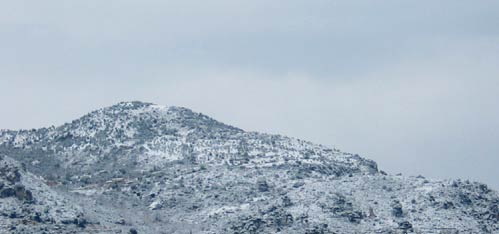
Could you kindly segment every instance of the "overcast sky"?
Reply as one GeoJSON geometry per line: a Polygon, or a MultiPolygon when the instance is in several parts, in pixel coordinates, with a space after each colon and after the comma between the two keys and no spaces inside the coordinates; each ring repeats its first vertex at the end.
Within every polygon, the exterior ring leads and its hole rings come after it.
{"type": "Polygon", "coordinates": [[[499,1],[483,0],[417,0],[349,1],[302,0],[273,1],[265,0],[221,0],[203,1],[183,0],[161,1],[141,0],[29,1],[3,1],[0,8],[0,129],[36,128],[68,122],[92,110],[126,100],[138,100],[167,105],[184,106],[245,130],[284,134],[331,146],[376,160],[381,168],[391,173],[418,174],[436,178],[462,178],[483,181],[499,190],[499,1]]]}

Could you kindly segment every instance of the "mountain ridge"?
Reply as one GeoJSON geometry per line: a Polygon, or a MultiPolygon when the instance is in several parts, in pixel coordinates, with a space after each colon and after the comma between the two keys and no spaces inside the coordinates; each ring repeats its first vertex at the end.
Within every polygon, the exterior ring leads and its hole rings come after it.
{"type": "MultiPolygon", "coordinates": [[[[71,223],[53,224],[26,214],[11,216],[12,212],[20,213],[14,198],[0,199],[11,208],[0,219],[0,227],[23,223],[22,229],[12,229],[13,233],[36,233],[40,224],[47,229],[47,233],[68,233],[92,231],[98,233],[120,232],[125,233],[371,233],[409,233],[413,232],[434,233],[448,232],[483,233],[499,233],[499,195],[484,184],[458,180],[432,180],[421,177],[407,177],[387,174],[379,170],[375,162],[356,155],[298,139],[277,135],[246,131],[217,121],[207,116],[182,107],[168,107],[142,102],[122,102],[115,105],[97,110],[71,122],[57,127],[15,131],[7,130],[0,131],[0,154],[17,162],[25,170],[30,181],[42,181],[46,189],[77,208],[71,223]]],[[[33,205],[53,203],[55,198],[42,196],[34,192],[33,205]]],[[[10,171],[10,166],[0,170],[10,171]]],[[[26,185],[29,191],[35,188],[26,185]]]]}
{"type": "MultiPolygon", "coordinates": [[[[187,153],[182,151],[198,151],[196,161],[207,162],[217,158],[215,153],[219,153],[201,146],[191,149],[193,144],[216,144],[218,148],[228,147],[223,154],[221,160],[238,160],[237,155],[242,148],[248,148],[265,147],[257,152],[248,152],[252,156],[270,153],[275,147],[262,145],[261,141],[267,141],[271,144],[281,142],[305,146],[310,151],[316,151],[323,150],[327,156],[340,155],[339,151],[330,151],[325,147],[300,140],[279,135],[262,134],[254,132],[246,132],[240,129],[219,122],[206,116],[181,107],[164,107],[149,103],[135,102],[121,102],[121,103],[95,111],[71,122],[53,128],[14,132],[0,135],[0,144],[10,146],[14,148],[32,148],[45,150],[54,154],[61,154],[70,163],[72,159],[68,154],[86,154],[98,161],[97,155],[101,156],[116,151],[124,151],[128,154],[136,154],[141,153],[149,156],[146,160],[153,159],[156,155],[164,156],[168,154],[176,156],[187,153]],[[232,141],[238,147],[230,146],[225,146],[221,141],[232,141]],[[176,154],[166,152],[174,150],[176,154]],[[213,142],[213,138],[220,141],[213,142]]],[[[345,160],[358,160],[369,164],[373,171],[378,171],[375,163],[350,154],[345,154],[345,160]]],[[[171,158],[163,158],[163,160],[180,160],[179,156],[171,158]]],[[[284,149],[291,146],[288,145],[276,146],[284,149]]],[[[295,153],[294,157],[305,154],[303,153],[295,153]]],[[[155,164],[162,159],[156,159],[155,164]]]]}

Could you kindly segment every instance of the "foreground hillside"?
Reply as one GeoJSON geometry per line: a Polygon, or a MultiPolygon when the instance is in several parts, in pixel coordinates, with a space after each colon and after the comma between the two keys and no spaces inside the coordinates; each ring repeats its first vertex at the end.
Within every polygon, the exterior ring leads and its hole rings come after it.
{"type": "Polygon", "coordinates": [[[407,177],[390,175],[378,170],[376,163],[358,156],[293,138],[244,131],[184,108],[159,106],[140,102],[126,102],[95,111],[73,122],[57,127],[18,131],[5,130],[0,132],[0,194],[0,229],[8,233],[256,233],[489,233],[499,233],[499,195],[482,184],[461,180],[439,181],[418,177],[407,177]]]}

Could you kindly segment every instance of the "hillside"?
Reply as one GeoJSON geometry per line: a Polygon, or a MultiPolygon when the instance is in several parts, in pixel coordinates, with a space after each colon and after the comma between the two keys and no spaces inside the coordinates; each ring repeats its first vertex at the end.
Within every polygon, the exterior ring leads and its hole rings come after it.
{"type": "Polygon", "coordinates": [[[209,117],[181,107],[167,107],[141,102],[125,102],[95,111],[62,126],[20,131],[6,130],[0,131],[0,155],[3,155],[0,171],[1,207],[5,210],[0,218],[1,229],[8,233],[39,233],[42,229],[49,233],[299,233],[499,233],[499,194],[480,183],[457,180],[440,181],[417,177],[390,175],[380,170],[375,162],[359,156],[294,138],[246,131],[219,122],[209,117]]]}

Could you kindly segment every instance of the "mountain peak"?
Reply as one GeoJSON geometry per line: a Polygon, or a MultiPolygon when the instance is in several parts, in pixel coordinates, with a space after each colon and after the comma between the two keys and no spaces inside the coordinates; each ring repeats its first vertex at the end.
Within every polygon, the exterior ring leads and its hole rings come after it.
{"type": "Polygon", "coordinates": [[[169,106],[158,105],[153,103],[148,102],[136,101],[123,101],[108,107],[105,107],[98,110],[96,112],[102,111],[103,112],[118,112],[145,111],[143,112],[151,111],[168,110],[169,106]]]}
{"type": "Polygon", "coordinates": [[[205,115],[198,113],[186,108],[173,106],[164,106],[151,103],[136,101],[130,102],[121,102],[112,106],[103,108],[92,112],[79,119],[73,121],[60,127],[66,131],[70,131],[76,135],[86,135],[95,136],[99,131],[103,131],[107,134],[111,134],[118,131],[126,132],[131,138],[134,132],[138,134],[154,131],[158,134],[163,134],[166,132],[157,131],[163,129],[170,129],[167,132],[175,131],[184,134],[191,131],[224,131],[228,130],[237,131],[241,131],[240,129],[221,123],[205,115]]]}
{"type": "MultiPolygon", "coordinates": [[[[161,114],[165,115],[169,109],[169,106],[164,106],[158,105],[151,103],[136,101],[129,101],[125,102],[120,102],[111,106],[106,107],[93,111],[79,119],[91,118],[96,116],[101,117],[105,116],[114,118],[119,117],[129,117],[135,115],[139,115],[145,113],[150,113],[154,112],[157,114],[161,114]]],[[[74,121],[72,122],[78,121],[78,119],[74,121]]]]}

